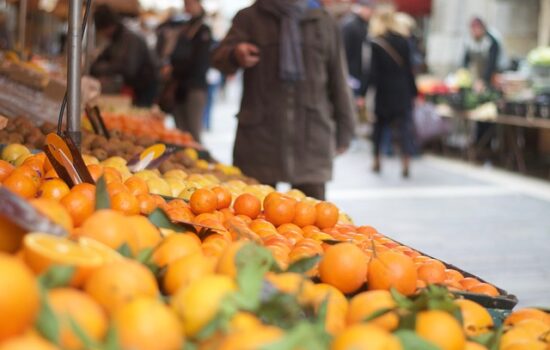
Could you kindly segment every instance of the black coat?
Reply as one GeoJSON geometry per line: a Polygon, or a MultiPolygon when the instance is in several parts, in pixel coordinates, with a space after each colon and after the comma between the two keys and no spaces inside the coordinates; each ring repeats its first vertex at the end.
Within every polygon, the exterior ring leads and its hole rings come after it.
{"type": "Polygon", "coordinates": [[[401,57],[402,65],[398,64],[393,57],[373,39],[372,47],[371,70],[369,76],[369,86],[376,87],[375,110],[376,115],[380,118],[387,116],[391,117],[404,115],[412,110],[413,104],[413,100],[417,94],[417,89],[413,72],[411,65],[410,47],[406,38],[397,34],[389,32],[382,37],[396,52],[401,57]]]}
{"type": "Polygon", "coordinates": [[[365,21],[356,14],[352,14],[346,17],[345,17],[342,23],[342,29],[343,41],[346,54],[347,62],[350,76],[361,84],[353,89],[357,94],[360,90],[360,86],[365,86],[368,78],[368,67],[366,67],[363,52],[364,44],[366,43],[368,35],[368,22],[365,21]]]}

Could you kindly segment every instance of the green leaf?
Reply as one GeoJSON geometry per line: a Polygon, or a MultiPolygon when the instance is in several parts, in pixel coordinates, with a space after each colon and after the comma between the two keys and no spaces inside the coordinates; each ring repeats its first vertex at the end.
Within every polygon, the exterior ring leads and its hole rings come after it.
{"type": "Polygon", "coordinates": [[[403,350],[441,350],[439,347],[423,339],[417,335],[414,331],[408,330],[398,330],[393,334],[398,337],[403,347],[403,350]]]}
{"type": "Polygon", "coordinates": [[[151,259],[154,252],[154,248],[150,247],[149,247],[140,251],[137,255],[135,259],[136,260],[141,263],[145,265],[151,262],[151,259]]]}
{"type": "Polygon", "coordinates": [[[46,289],[51,289],[55,288],[68,286],[75,273],[75,267],[71,266],[58,265],[50,267],[45,273],[39,276],[39,282],[42,287],[46,289]]]}
{"type": "Polygon", "coordinates": [[[290,329],[298,324],[304,317],[304,311],[297,299],[296,296],[284,293],[278,292],[269,297],[267,300],[263,301],[255,313],[265,324],[274,325],[283,329],[290,329]]]}
{"type": "Polygon", "coordinates": [[[492,344],[493,343],[497,333],[495,332],[489,332],[487,333],[471,337],[469,337],[470,340],[477,343],[481,344],[489,348],[492,344]]]}
{"type": "Polygon", "coordinates": [[[48,300],[47,293],[46,289],[41,287],[40,290],[40,297],[41,305],[40,309],[35,325],[36,330],[47,340],[57,345],[59,344],[60,330],[60,325],[59,321],[50,304],[48,300]]]}
{"type": "Polygon", "coordinates": [[[404,309],[409,309],[413,308],[414,304],[414,302],[412,301],[404,295],[402,294],[394,288],[391,288],[390,292],[398,307],[404,309]]]}
{"type": "Polygon", "coordinates": [[[121,254],[124,257],[129,258],[133,258],[133,255],[130,246],[127,244],[129,243],[123,243],[117,250],[117,252],[121,254]]]}
{"type": "Polygon", "coordinates": [[[368,322],[372,321],[389,313],[395,310],[396,309],[390,308],[383,308],[372,313],[365,318],[362,322],[368,322]]]}
{"type": "Polygon", "coordinates": [[[161,209],[157,207],[148,217],[149,221],[159,228],[163,228],[172,230],[176,232],[188,232],[198,233],[193,225],[176,224],[172,222],[167,214],[161,209]]]}
{"type": "Polygon", "coordinates": [[[237,268],[237,283],[239,287],[239,291],[235,296],[241,307],[247,310],[252,311],[260,305],[261,295],[263,284],[263,278],[266,272],[270,270],[273,262],[273,258],[270,251],[263,247],[253,244],[245,244],[237,253],[235,259],[235,264],[237,268]]]}
{"type": "Polygon", "coordinates": [[[291,330],[279,341],[261,347],[260,350],[284,350],[300,348],[306,350],[315,350],[328,348],[330,343],[330,337],[329,337],[321,332],[313,324],[303,321],[291,330]]]}
{"type": "Polygon", "coordinates": [[[312,257],[307,257],[299,260],[293,263],[288,267],[287,271],[290,272],[298,273],[303,274],[307,272],[313,268],[320,260],[322,258],[318,255],[316,255],[312,257]]]}
{"type": "Polygon", "coordinates": [[[102,347],[102,350],[120,350],[117,331],[113,324],[108,330],[106,335],[104,343],[102,347]]]}
{"type": "Polygon", "coordinates": [[[85,349],[92,349],[97,347],[98,346],[88,335],[72,317],[69,317],[69,324],[73,332],[83,345],[85,349]]]}
{"type": "Polygon", "coordinates": [[[327,328],[326,327],[326,323],[328,312],[329,295],[320,303],[317,314],[317,324],[323,329],[327,328]]]}
{"type": "Polygon", "coordinates": [[[98,180],[96,184],[96,193],[95,197],[96,201],[95,208],[97,212],[97,210],[106,209],[110,209],[111,207],[110,199],[109,194],[107,190],[107,185],[104,176],[101,176],[98,180]]]}
{"type": "Polygon", "coordinates": [[[186,340],[182,346],[181,350],[198,350],[198,346],[195,344],[187,340],[186,340]]]}

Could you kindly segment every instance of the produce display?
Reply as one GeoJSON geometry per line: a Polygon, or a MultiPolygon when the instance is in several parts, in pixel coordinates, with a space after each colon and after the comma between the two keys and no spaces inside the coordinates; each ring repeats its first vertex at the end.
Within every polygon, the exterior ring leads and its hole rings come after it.
{"type": "Polygon", "coordinates": [[[120,157],[100,161],[90,155],[84,158],[97,184],[82,183],[71,188],[57,176],[44,153],[31,155],[25,146],[11,143],[2,150],[0,165],[0,195],[3,203],[15,196],[67,233],[57,235],[25,229],[11,217],[0,216],[0,311],[0,350],[21,349],[96,349],[153,350],[204,349],[393,349],[456,350],[497,349],[501,350],[548,349],[550,340],[550,315],[535,309],[519,310],[508,316],[502,326],[495,322],[487,310],[473,301],[454,298],[452,291],[462,291],[497,296],[500,292],[493,286],[470,277],[387,237],[368,226],[356,227],[334,204],[307,198],[296,189],[284,194],[262,185],[248,185],[239,179],[222,183],[213,176],[201,174],[188,175],[182,171],[130,173],[120,157]],[[195,186],[181,199],[166,200],[154,192],[170,179],[195,182],[195,186]]]}
{"type": "MultiPolygon", "coordinates": [[[[107,166],[117,167],[126,179],[130,173],[126,165],[128,161],[138,155],[148,147],[153,145],[157,142],[156,138],[147,135],[137,136],[113,128],[109,139],[88,131],[83,132],[81,152],[90,158],[93,164],[103,160],[107,166]]],[[[180,170],[189,175],[197,174],[214,175],[210,177],[220,181],[241,180],[250,184],[256,181],[243,175],[238,168],[232,166],[200,159],[199,154],[195,149],[189,147],[178,149],[160,164],[158,171],[154,171],[156,175],[164,174],[174,170],[180,170]]],[[[0,130],[0,144],[21,144],[29,150],[38,150],[43,149],[46,135],[57,130],[53,123],[45,122],[39,127],[26,117],[18,117],[10,119],[4,130],[0,130]]],[[[173,195],[173,191],[159,191],[161,195],[179,197],[179,192],[173,195]]],[[[25,157],[22,157],[19,162],[23,161],[25,157]]],[[[27,156],[27,152],[21,151],[27,156]]],[[[174,185],[181,189],[181,186],[174,185]]],[[[193,180],[192,176],[189,180],[193,180]]]]}

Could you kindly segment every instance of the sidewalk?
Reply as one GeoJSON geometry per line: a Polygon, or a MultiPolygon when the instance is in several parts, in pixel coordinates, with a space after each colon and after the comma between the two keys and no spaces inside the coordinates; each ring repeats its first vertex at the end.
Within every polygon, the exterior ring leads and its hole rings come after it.
{"type": "MultiPolygon", "coordinates": [[[[384,159],[380,176],[370,172],[372,161],[369,144],[362,140],[355,143],[349,152],[336,160],[334,180],[329,184],[328,197],[351,216],[357,224],[374,226],[381,232],[420,251],[448,262],[479,276],[518,296],[521,306],[550,306],[550,183],[536,180],[494,169],[479,167],[434,156],[425,156],[412,163],[411,179],[401,179],[398,158],[384,159]]],[[[223,162],[230,162],[236,125],[235,116],[238,110],[239,90],[230,84],[226,100],[216,103],[213,115],[213,129],[204,135],[204,140],[214,157],[223,162]]]]}

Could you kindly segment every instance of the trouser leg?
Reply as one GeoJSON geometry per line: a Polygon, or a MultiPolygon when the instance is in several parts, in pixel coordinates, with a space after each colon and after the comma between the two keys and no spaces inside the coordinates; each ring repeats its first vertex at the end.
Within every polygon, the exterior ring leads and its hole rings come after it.
{"type": "Polygon", "coordinates": [[[292,187],[299,190],[303,192],[306,196],[315,198],[321,200],[325,200],[326,196],[326,184],[324,183],[310,183],[306,184],[293,184],[292,187]]]}

